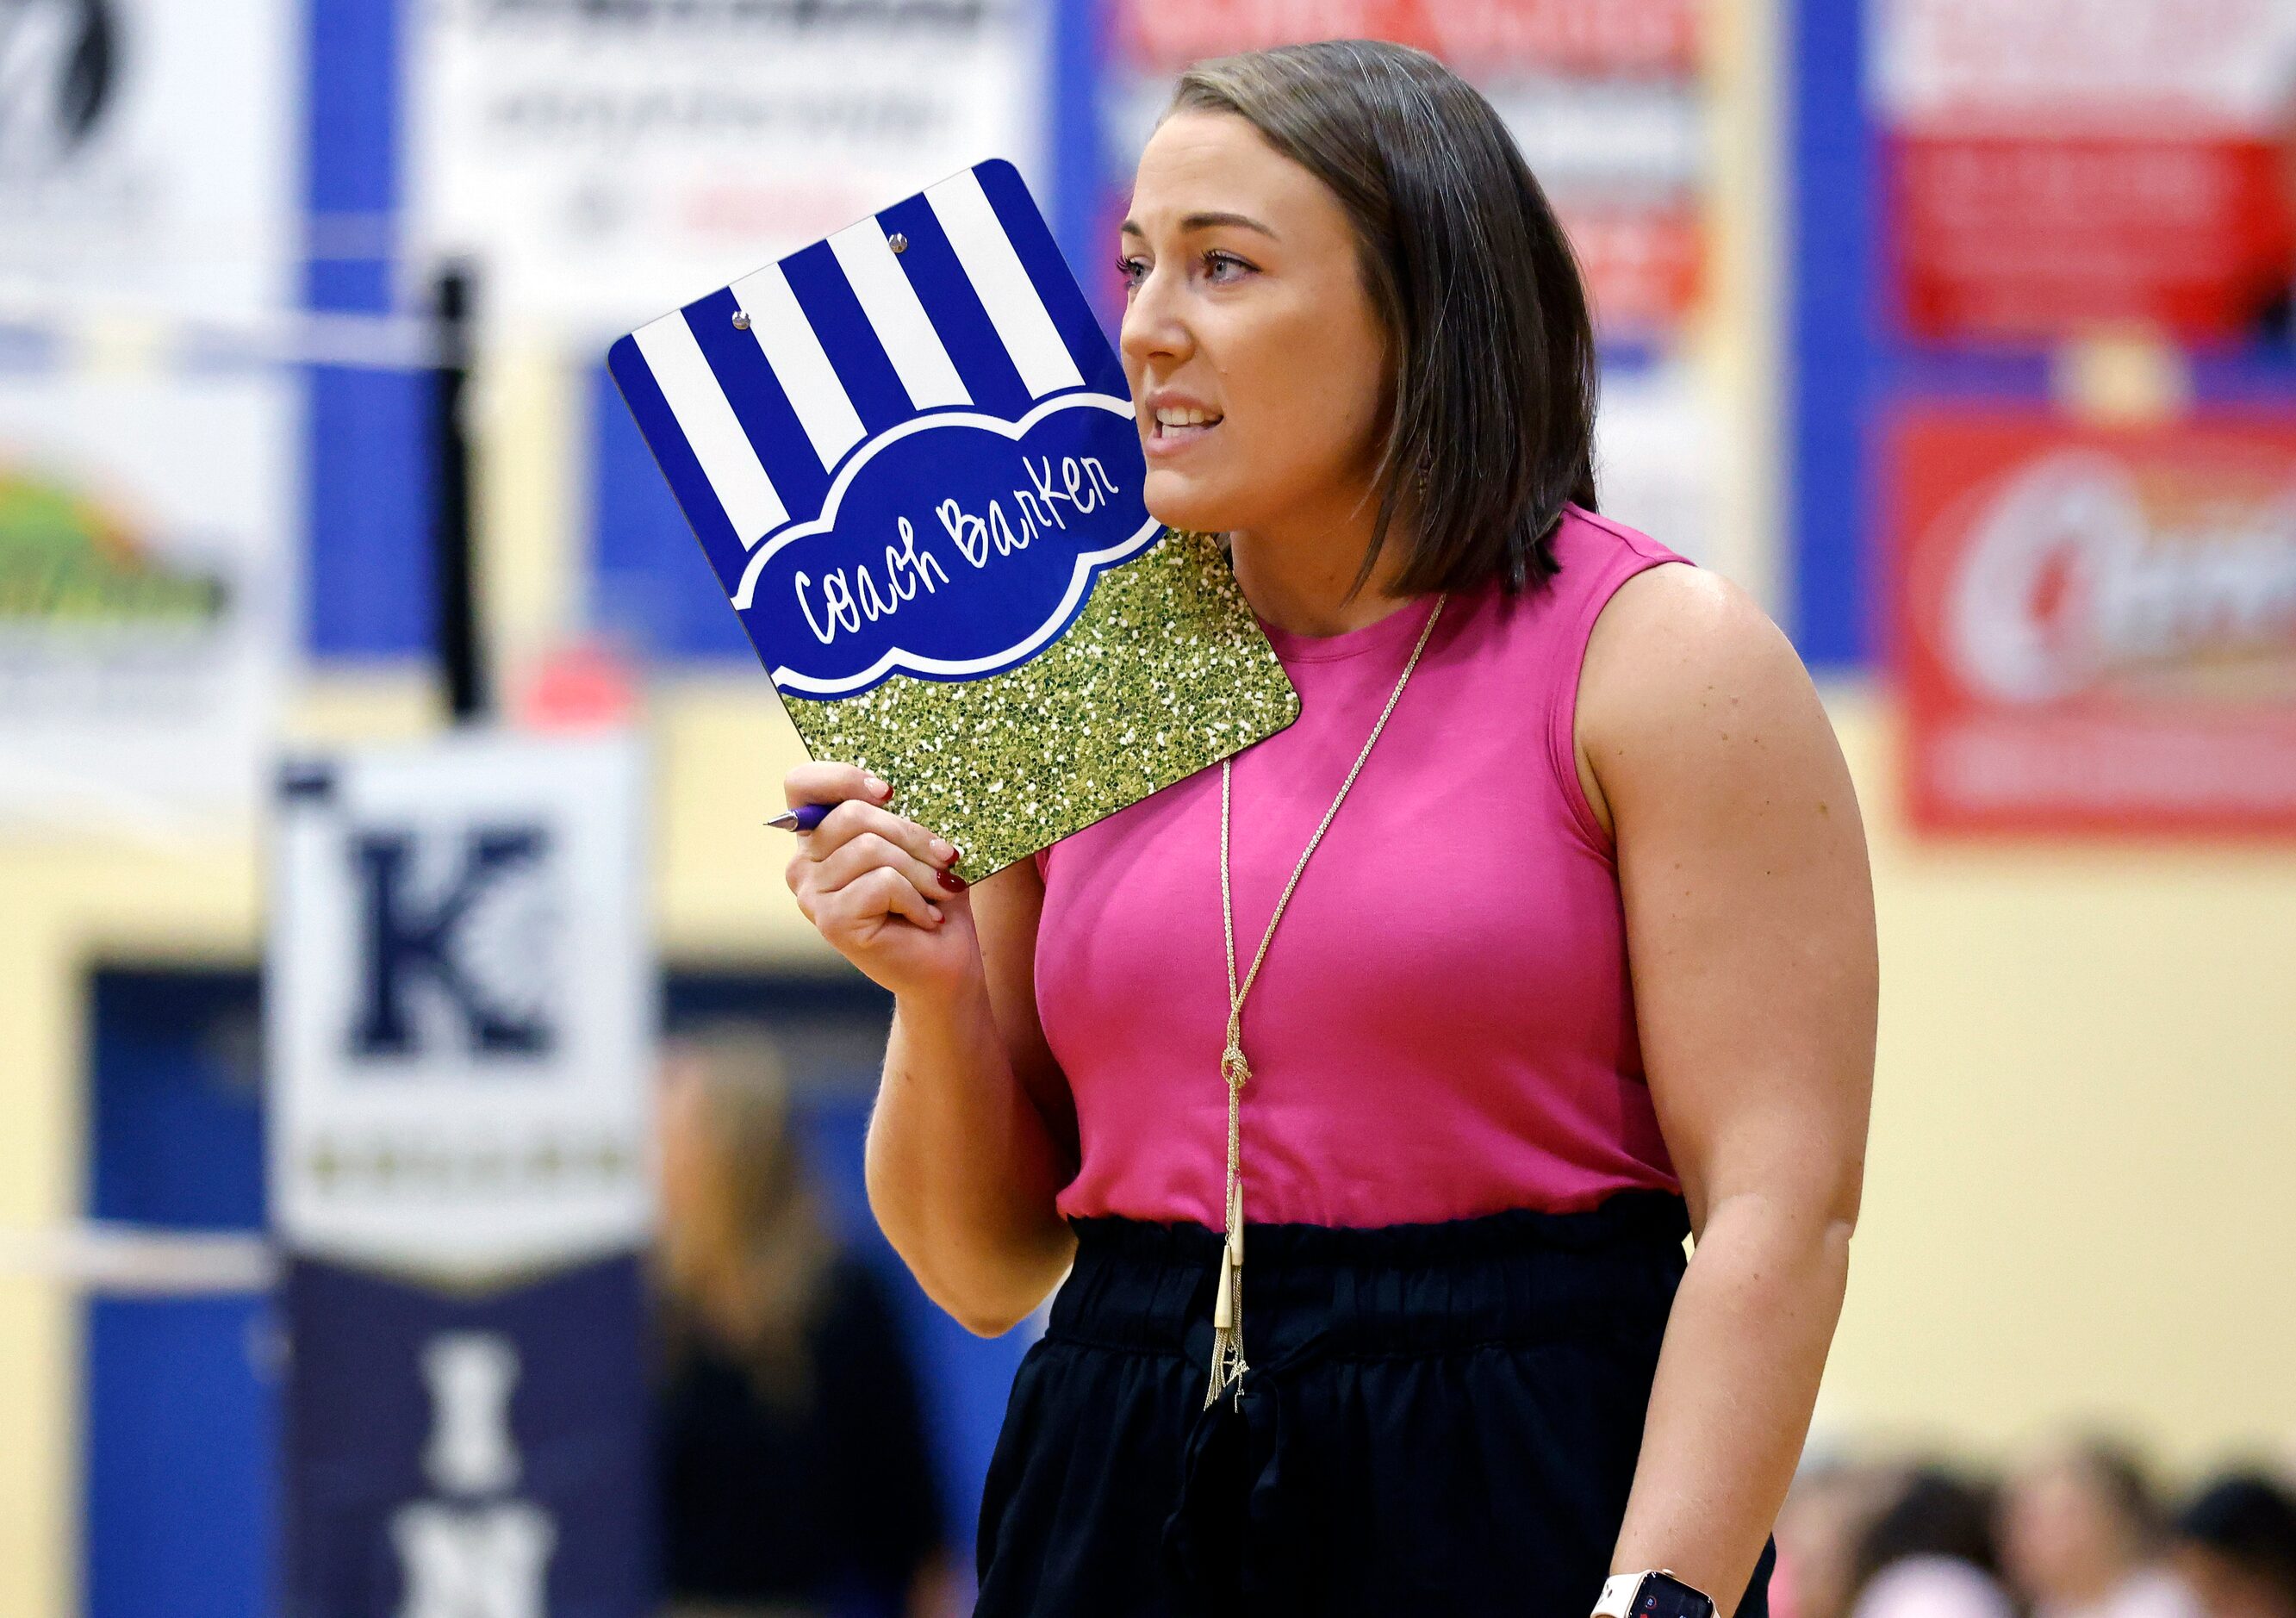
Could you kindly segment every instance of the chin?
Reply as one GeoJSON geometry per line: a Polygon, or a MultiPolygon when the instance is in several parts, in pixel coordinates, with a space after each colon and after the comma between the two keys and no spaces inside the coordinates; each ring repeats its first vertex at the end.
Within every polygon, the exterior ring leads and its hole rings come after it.
{"type": "Polygon", "coordinates": [[[1144,484],[1144,503],[1151,517],[1173,530],[1217,533],[1238,526],[1233,519],[1236,502],[1217,490],[1205,488],[1199,480],[1168,471],[1151,469],[1144,484]]]}

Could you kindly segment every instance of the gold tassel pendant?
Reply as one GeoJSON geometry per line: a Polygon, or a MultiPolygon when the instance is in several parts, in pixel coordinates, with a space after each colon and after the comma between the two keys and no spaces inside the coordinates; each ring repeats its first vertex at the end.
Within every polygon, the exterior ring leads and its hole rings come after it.
{"type": "Polygon", "coordinates": [[[1243,1259],[1243,1215],[1240,1159],[1240,1102],[1250,1073],[1241,1044],[1243,1001],[1256,980],[1289,900],[1311,857],[1370,755],[1424,651],[1447,599],[1447,592],[1438,595],[1410,656],[1359,754],[1295,866],[1275,906],[1250,968],[1239,982],[1235,952],[1230,847],[1233,758],[1221,759],[1219,866],[1223,928],[1230,1012],[1219,1068],[1228,1088],[1226,1229],[1216,1281],[1213,1346],[1205,1409],[1209,1409],[1229,1386],[1238,1388],[1248,1367],[1242,1353],[1241,1285],[1243,1259]]]}
{"type": "Polygon", "coordinates": [[[1248,1367],[1242,1351],[1241,1285],[1243,1257],[1243,1207],[1239,1157],[1241,1093],[1250,1076],[1239,1046],[1232,1041],[1223,1057],[1222,1069],[1230,1088],[1229,1162],[1226,1202],[1226,1228],[1223,1235],[1214,1303],[1214,1338],[1205,1409],[1210,1409],[1229,1387],[1238,1388],[1248,1367]]]}
{"type": "Polygon", "coordinates": [[[1248,1367],[1243,1355],[1241,1330],[1241,1267],[1234,1261],[1234,1247],[1223,1242],[1214,1315],[1215,1328],[1210,1381],[1204,1408],[1210,1409],[1228,1388],[1239,1386],[1248,1367]]]}

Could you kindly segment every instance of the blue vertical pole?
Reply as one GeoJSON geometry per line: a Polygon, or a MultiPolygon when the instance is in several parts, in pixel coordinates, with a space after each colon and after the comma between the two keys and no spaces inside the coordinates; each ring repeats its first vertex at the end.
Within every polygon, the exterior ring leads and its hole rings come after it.
{"type": "Polygon", "coordinates": [[[1802,0],[1787,7],[1792,72],[1790,345],[1792,633],[1804,658],[1816,667],[1855,667],[1870,657],[1872,484],[1867,465],[1877,289],[1874,249],[1874,139],[1864,108],[1864,7],[1830,0],[1802,0]]]}
{"type": "Polygon", "coordinates": [[[1111,256],[1114,244],[1102,241],[1102,209],[1111,177],[1099,103],[1107,67],[1113,0],[1049,0],[1054,13],[1049,104],[1050,183],[1049,220],[1061,248],[1098,310],[1106,277],[1096,271],[1101,259],[1111,256]]]}
{"type": "MultiPolygon", "coordinates": [[[[316,365],[308,368],[305,438],[306,637],[309,651],[321,657],[377,658],[420,655],[432,645],[432,602],[425,543],[430,511],[430,464],[423,454],[428,380],[421,374],[316,365]]],[[[305,0],[303,302],[312,311],[363,315],[390,314],[398,303],[398,256],[404,203],[401,86],[407,20],[405,0],[305,0]]]]}

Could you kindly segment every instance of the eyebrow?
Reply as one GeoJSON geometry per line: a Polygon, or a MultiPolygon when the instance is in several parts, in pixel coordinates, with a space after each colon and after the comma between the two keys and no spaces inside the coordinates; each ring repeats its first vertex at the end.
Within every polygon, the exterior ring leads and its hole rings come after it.
{"type": "MultiPolygon", "coordinates": [[[[1232,226],[1251,230],[1275,240],[1282,239],[1271,227],[1247,215],[1228,211],[1201,211],[1185,216],[1179,221],[1183,232],[1193,232],[1225,226],[1232,226]]],[[[1120,226],[1119,234],[1143,235],[1146,234],[1136,221],[1128,218],[1120,226]]]]}

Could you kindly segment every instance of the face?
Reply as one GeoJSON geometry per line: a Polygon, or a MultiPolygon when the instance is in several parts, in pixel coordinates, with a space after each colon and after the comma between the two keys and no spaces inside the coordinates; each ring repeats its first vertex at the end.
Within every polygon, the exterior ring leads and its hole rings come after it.
{"type": "Polygon", "coordinates": [[[1215,532],[1262,530],[1349,510],[1370,490],[1392,397],[1388,344],[1361,275],[1356,239],[1337,195],[1308,170],[1272,148],[1248,121],[1234,114],[1187,111],[1168,118],[1144,149],[1119,250],[1129,291],[1120,343],[1147,456],[1146,505],[1152,516],[1174,528],[1215,532]]]}
{"type": "Polygon", "coordinates": [[[1797,1479],[1775,1526],[1780,1560],[1790,1573],[1793,1610],[1808,1618],[1843,1618],[1849,1611],[1853,1565],[1859,1544],[1895,1480],[1882,1469],[1862,1467],[1828,1472],[1797,1479]]]}
{"type": "Polygon", "coordinates": [[[2114,1508],[2085,1469],[2066,1461],[2046,1462],[2014,1480],[2008,1493],[2002,1524],[2004,1560],[2012,1581],[2030,1597],[2044,1600],[2079,1600],[2112,1585],[2124,1573],[2130,1553],[2114,1508]]]}

